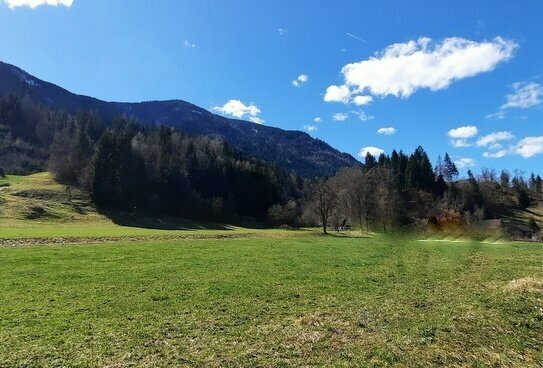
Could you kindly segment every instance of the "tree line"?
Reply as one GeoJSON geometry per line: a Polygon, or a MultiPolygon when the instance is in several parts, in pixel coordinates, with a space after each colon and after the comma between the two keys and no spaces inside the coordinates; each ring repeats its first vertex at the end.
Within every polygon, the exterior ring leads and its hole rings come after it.
{"type": "Polygon", "coordinates": [[[26,98],[8,96],[0,99],[0,168],[0,173],[24,174],[49,169],[61,183],[80,186],[87,191],[97,206],[104,209],[136,212],[143,211],[197,219],[228,220],[250,217],[273,224],[294,226],[321,225],[324,231],[350,224],[367,231],[374,229],[383,231],[413,225],[418,220],[446,213],[459,217],[466,223],[502,216],[517,208],[526,208],[542,199],[542,178],[534,173],[527,177],[519,172],[496,171],[484,169],[477,175],[468,170],[467,178],[459,178],[458,169],[447,153],[433,165],[422,147],[409,154],[393,151],[390,155],[382,154],[377,157],[368,154],[359,166],[342,169],[333,177],[304,180],[292,172],[286,172],[273,165],[247,156],[234,149],[222,140],[189,135],[165,126],[142,127],[129,119],[119,117],[106,124],[94,113],[85,111],[74,115],[45,108],[26,98]]]}
{"type": "Polygon", "coordinates": [[[531,205],[543,200],[543,180],[540,175],[532,173],[527,180],[521,172],[511,173],[504,171],[498,172],[484,168],[478,176],[468,169],[467,178],[460,179],[457,167],[447,154],[433,166],[423,148],[419,146],[412,154],[407,155],[402,152],[393,151],[391,155],[382,154],[377,158],[368,153],[363,166],[343,169],[333,177],[317,179],[308,190],[300,213],[309,220],[321,225],[324,233],[328,232],[328,226],[339,227],[347,220],[366,231],[372,229],[386,231],[390,229],[411,226],[419,220],[435,216],[444,215],[467,224],[500,217],[509,214],[516,209],[525,209],[531,205]]]}

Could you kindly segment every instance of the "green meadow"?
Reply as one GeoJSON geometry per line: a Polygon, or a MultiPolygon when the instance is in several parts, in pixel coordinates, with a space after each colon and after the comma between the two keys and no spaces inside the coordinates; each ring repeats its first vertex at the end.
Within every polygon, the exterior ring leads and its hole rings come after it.
{"type": "Polygon", "coordinates": [[[54,183],[46,173],[28,177],[9,177],[0,194],[0,367],[378,367],[387,366],[408,367],[427,366],[466,367],[506,366],[539,367],[543,365],[543,245],[532,243],[490,242],[421,239],[409,236],[350,233],[322,237],[316,229],[269,229],[161,220],[162,230],[126,219],[115,222],[97,213],[77,191],[67,200],[65,188],[54,183]],[[64,242],[50,241],[64,237],[64,242]]]}
{"type": "Polygon", "coordinates": [[[272,366],[541,366],[543,362],[543,247],[534,244],[421,241],[395,237],[351,238],[309,236],[294,238],[284,238],[154,241],[82,245],[3,247],[0,252],[0,366],[65,367],[272,366]]]}

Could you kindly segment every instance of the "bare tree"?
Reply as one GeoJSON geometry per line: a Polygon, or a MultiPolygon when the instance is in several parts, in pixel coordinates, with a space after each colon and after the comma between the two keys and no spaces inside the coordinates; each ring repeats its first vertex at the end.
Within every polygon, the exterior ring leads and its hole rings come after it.
{"type": "Polygon", "coordinates": [[[322,224],[323,233],[327,235],[327,224],[338,204],[338,197],[328,180],[320,179],[316,183],[312,191],[309,204],[312,211],[319,219],[322,224]]]}

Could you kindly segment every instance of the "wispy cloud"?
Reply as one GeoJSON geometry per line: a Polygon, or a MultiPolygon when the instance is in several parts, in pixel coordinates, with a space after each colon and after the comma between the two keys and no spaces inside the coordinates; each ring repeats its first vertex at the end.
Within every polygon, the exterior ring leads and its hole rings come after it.
{"type": "Polygon", "coordinates": [[[0,2],[4,2],[9,8],[13,9],[17,7],[28,7],[32,9],[36,8],[43,5],[55,6],[60,6],[71,7],[73,3],[73,0],[0,0],[0,2]]]}
{"type": "Polygon", "coordinates": [[[351,111],[351,113],[357,116],[362,121],[367,121],[375,119],[373,115],[369,115],[367,114],[363,111],[351,111]]]}
{"type": "Polygon", "coordinates": [[[485,147],[490,146],[491,148],[498,149],[502,147],[496,143],[499,143],[497,142],[514,139],[513,133],[506,131],[498,131],[500,132],[495,132],[484,136],[478,139],[476,143],[478,147],[485,147]]]}
{"type": "Polygon", "coordinates": [[[362,42],[366,44],[369,44],[369,42],[365,40],[358,36],[348,32],[346,32],[346,35],[352,38],[362,42]]]}
{"type": "Polygon", "coordinates": [[[265,121],[259,117],[261,110],[257,106],[252,103],[248,105],[244,104],[241,100],[237,100],[231,99],[222,106],[216,106],[212,109],[221,113],[221,114],[228,115],[241,119],[247,119],[252,122],[258,124],[264,124],[265,121]]]}
{"type": "Polygon", "coordinates": [[[492,119],[501,120],[506,118],[506,113],[503,111],[497,111],[499,112],[489,114],[484,118],[488,119],[492,119]]]}
{"type": "Polygon", "coordinates": [[[304,130],[305,130],[310,133],[311,132],[316,131],[318,128],[314,125],[306,125],[304,126],[304,130]]]}
{"type": "Polygon", "coordinates": [[[336,113],[332,115],[332,119],[335,121],[341,122],[347,120],[349,116],[347,113],[336,113]]]}
{"type": "Polygon", "coordinates": [[[322,122],[322,118],[320,117],[315,117],[314,120],[315,123],[319,123],[322,122]]]}
{"type": "Polygon", "coordinates": [[[183,45],[184,47],[189,48],[195,48],[196,46],[197,45],[193,43],[188,40],[184,40],[183,45]]]}
{"type": "Polygon", "coordinates": [[[393,127],[385,127],[377,130],[377,133],[383,135],[392,135],[396,133],[396,129],[393,127]]]}
{"type": "Polygon", "coordinates": [[[461,169],[463,168],[472,167],[476,165],[476,163],[474,159],[470,158],[459,158],[459,159],[454,161],[455,165],[459,168],[461,169]]]}
{"type": "Polygon", "coordinates": [[[530,107],[539,105],[543,103],[543,86],[537,83],[533,82],[517,82],[512,85],[514,91],[506,96],[507,101],[500,109],[517,108],[525,109],[530,107]]]}

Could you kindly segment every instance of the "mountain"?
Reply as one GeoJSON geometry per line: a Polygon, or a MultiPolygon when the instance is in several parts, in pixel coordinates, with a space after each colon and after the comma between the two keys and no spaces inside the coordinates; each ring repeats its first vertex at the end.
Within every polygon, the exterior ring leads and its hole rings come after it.
{"type": "Polygon", "coordinates": [[[56,85],[39,79],[12,65],[0,62],[0,96],[11,94],[27,97],[50,108],[66,110],[71,113],[87,110],[92,110],[102,117],[106,124],[111,122],[114,117],[121,115],[137,120],[141,125],[167,125],[188,133],[222,138],[244,153],[269,162],[273,162],[288,170],[293,170],[303,177],[331,176],[340,168],[358,165],[358,161],[350,155],[339,151],[322,141],[311,137],[306,133],[298,131],[289,131],[241,120],[227,118],[212,113],[195,105],[181,100],[155,101],[136,103],[108,102],[91,97],[74,94],[56,85]]]}

